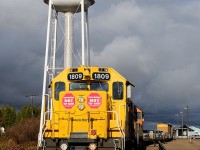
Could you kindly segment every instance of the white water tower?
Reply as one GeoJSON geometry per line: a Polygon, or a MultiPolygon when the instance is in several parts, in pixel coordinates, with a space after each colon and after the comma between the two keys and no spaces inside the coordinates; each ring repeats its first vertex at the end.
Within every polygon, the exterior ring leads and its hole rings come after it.
{"type": "Polygon", "coordinates": [[[65,17],[65,21],[64,42],[64,52],[63,56],[64,60],[64,68],[68,68],[73,67],[73,62],[72,58],[73,50],[73,42],[74,14],[76,13],[80,13],[81,11],[81,30],[82,34],[80,34],[82,41],[82,65],[90,66],[89,37],[88,14],[88,8],[96,2],[93,0],[43,0],[44,2],[45,3],[49,5],[48,16],[47,34],[46,43],[45,62],[44,67],[43,88],[42,97],[41,112],[40,125],[40,129],[38,137],[38,147],[42,147],[43,138],[44,122],[44,113],[43,115],[44,109],[47,113],[48,112],[45,116],[51,119],[52,109],[51,95],[51,91],[48,91],[47,88],[53,78],[55,77],[56,73],[55,60],[56,62],[55,52],[56,54],[57,31],[58,13],[64,13],[65,17]],[[47,106],[46,111],[45,108],[45,101],[47,101],[47,106]],[[55,14],[51,13],[55,11],[55,14]]]}
{"type": "MultiPolygon", "coordinates": [[[[95,1],[93,0],[45,0],[43,1],[47,4],[52,4],[48,6],[50,6],[58,12],[64,13],[65,15],[65,31],[64,50],[64,68],[67,68],[72,67],[72,60],[73,42],[73,22],[74,14],[77,13],[82,12],[82,65],[85,65],[85,58],[83,58],[85,54],[90,53],[83,50],[85,47],[85,41],[84,36],[86,30],[86,37],[88,37],[88,14],[88,10],[89,6],[93,5],[95,1]],[[86,20],[85,22],[84,12],[86,12],[86,20]],[[84,5],[81,4],[84,3],[84,5]],[[86,27],[85,25],[86,23],[86,27]]],[[[89,49],[88,40],[90,39],[86,38],[87,51],[89,49]]],[[[49,16],[51,16],[51,12],[48,13],[50,13],[49,16]]],[[[89,56],[87,56],[87,59],[89,59],[89,56]]],[[[55,39],[54,39],[55,41],[57,40],[55,39]]]]}

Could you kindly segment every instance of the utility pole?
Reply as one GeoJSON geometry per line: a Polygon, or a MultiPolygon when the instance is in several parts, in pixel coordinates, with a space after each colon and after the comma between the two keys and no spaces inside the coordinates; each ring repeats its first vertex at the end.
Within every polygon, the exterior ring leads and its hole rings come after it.
{"type": "Polygon", "coordinates": [[[189,132],[188,129],[189,131],[189,129],[188,125],[189,127],[188,122],[188,108],[190,107],[186,106],[188,107],[183,108],[187,110],[187,138],[189,138],[189,134],[188,136],[189,132]]]}
{"type": "Polygon", "coordinates": [[[182,114],[182,139],[183,137],[183,112],[179,112],[182,114]]]}
{"type": "Polygon", "coordinates": [[[32,95],[28,95],[25,97],[30,97],[31,101],[31,117],[33,118],[34,117],[33,106],[33,99],[35,96],[39,96],[36,94],[30,94],[32,95]]]}

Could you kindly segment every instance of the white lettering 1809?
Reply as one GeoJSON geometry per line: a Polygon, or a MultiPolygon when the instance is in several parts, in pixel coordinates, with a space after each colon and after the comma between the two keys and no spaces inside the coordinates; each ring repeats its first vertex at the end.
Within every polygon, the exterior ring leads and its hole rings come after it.
{"type": "Polygon", "coordinates": [[[68,74],[68,80],[81,80],[83,78],[83,74],[81,73],[71,73],[73,74],[68,74]]]}
{"type": "Polygon", "coordinates": [[[93,73],[93,79],[100,80],[109,80],[110,78],[110,74],[108,73],[93,73]]]}

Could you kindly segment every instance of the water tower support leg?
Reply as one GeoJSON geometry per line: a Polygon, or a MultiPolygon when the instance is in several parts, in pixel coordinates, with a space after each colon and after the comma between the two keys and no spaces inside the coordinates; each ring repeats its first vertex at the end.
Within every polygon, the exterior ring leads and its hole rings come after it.
{"type": "Polygon", "coordinates": [[[86,11],[86,51],[87,49],[86,56],[86,60],[87,64],[85,65],[90,66],[90,47],[89,34],[89,27],[88,14],[88,8],[86,11]]]}
{"type": "Polygon", "coordinates": [[[65,37],[64,52],[64,68],[68,68],[72,67],[72,59],[73,43],[73,24],[74,20],[73,17],[73,13],[71,12],[66,12],[65,15],[65,37]]]}
{"type": "Polygon", "coordinates": [[[42,136],[43,132],[44,120],[45,102],[46,87],[47,75],[47,70],[48,72],[47,67],[48,62],[49,48],[50,32],[50,28],[52,7],[52,0],[49,0],[49,3],[48,18],[47,30],[46,45],[45,58],[44,69],[43,84],[42,100],[41,109],[40,125],[40,128],[38,138],[38,147],[41,147],[42,146],[43,134],[42,136]]]}

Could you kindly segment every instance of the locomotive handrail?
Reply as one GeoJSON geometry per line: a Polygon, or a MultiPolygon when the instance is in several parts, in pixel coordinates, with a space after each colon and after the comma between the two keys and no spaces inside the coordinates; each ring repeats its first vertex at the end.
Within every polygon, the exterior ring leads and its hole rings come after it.
{"type": "MultiPolygon", "coordinates": [[[[122,147],[124,146],[124,149],[125,149],[125,134],[124,131],[121,129],[122,130],[122,134],[123,134],[123,140],[124,140],[123,142],[124,142],[124,143],[123,143],[124,145],[122,147]]],[[[120,109],[122,106],[125,106],[125,104],[121,104],[119,105],[119,109],[118,110],[119,110],[119,117],[121,116],[121,111],[120,111],[121,109],[120,109]]],[[[119,118],[120,119],[120,118],[119,118]]],[[[122,126],[122,125],[121,126],[122,126]]]]}
{"type": "MultiPolygon", "coordinates": [[[[67,113],[68,115],[67,119],[68,117],[68,134],[69,136],[70,128],[70,114],[75,114],[73,115],[80,116],[84,114],[78,115],[76,115],[75,112],[67,111],[46,111],[44,114],[44,123],[46,120],[46,115],[47,113],[51,113],[53,116],[55,114],[60,115],[60,113],[67,113]]],[[[98,113],[102,112],[107,113],[104,111],[91,111],[94,112],[98,112],[98,113]]],[[[45,129],[43,133],[42,135],[44,135],[45,129]]],[[[54,122],[55,125],[55,119],[53,120],[54,122]]],[[[90,130],[90,126],[88,126],[89,128],[90,130]]],[[[88,120],[90,120],[89,117],[88,120]]],[[[44,129],[44,126],[43,127],[44,129]]]]}
{"type": "MultiPolygon", "coordinates": [[[[45,128],[46,114],[49,113],[49,112],[52,113],[52,111],[46,111],[46,112],[44,112],[44,117],[43,118],[42,130],[44,131],[41,133],[38,134],[38,140],[39,142],[38,143],[42,143],[42,142],[44,140],[43,137],[44,137],[45,129],[44,128],[45,128]],[[43,129],[44,129],[44,130],[43,129]],[[41,136],[42,135],[42,136],[41,136]],[[41,137],[41,138],[40,137],[41,137]]],[[[38,144],[37,149],[39,149],[40,145],[38,144]]]]}
{"type": "MultiPolygon", "coordinates": [[[[43,136],[44,134],[43,129],[45,125],[45,119],[46,121],[45,114],[46,116],[45,111],[45,109],[44,111],[45,107],[43,109],[43,106],[42,106],[41,113],[40,123],[40,127],[38,137],[38,144],[37,148],[41,147],[42,142],[43,140],[43,136]],[[44,113],[44,117],[42,114],[42,113],[44,113]]],[[[43,103],[42,105],[43,105],[45,105],[46,100],[45,96],[49,97],[49,95],[48,94],[44,94],[43,103]]]]}
{"type": "MultiPolygon", "coordinates": [[[[69,134],[70,130],[69,132],[70,128],[70,121],[68,121],[68,135],[69,135],[69,134]]],[[[68,120],[70,119],[70,112],[68,112],[68,120]]]]}
{"type": "Polygon", "coordinates": [[[120,126],[119,117],[118,113],[115,111],[107,111],[108,113],[112,112],[110,113],[115,113],[116,115],[116,122],[122,138],[123,139],[122,144],[122,150],[125,149],[125,143],[124,145],[125,139],[124,133],[120,126]]]}
{"type": "Polygon", "coordinates": [[[50,97],[49,94],[45,94],[46,97],[47,97],[47,111],[46,112],[48,111],[49,112],[49,115],[48,116],[51,119],[52,118],[52,101],[50,101],[50,97]],[[51,102],[49,103],[49,102],[51,102]],[[50,103],[51,103],[51,104],[50,103]]]}

